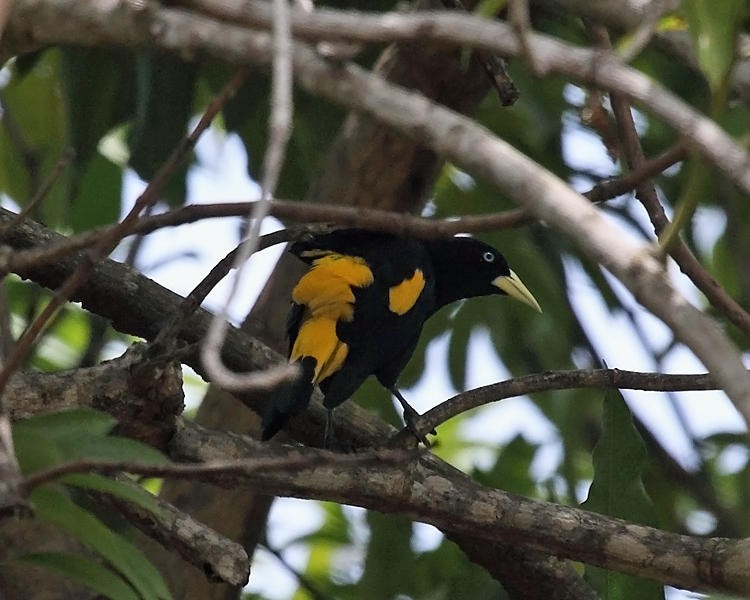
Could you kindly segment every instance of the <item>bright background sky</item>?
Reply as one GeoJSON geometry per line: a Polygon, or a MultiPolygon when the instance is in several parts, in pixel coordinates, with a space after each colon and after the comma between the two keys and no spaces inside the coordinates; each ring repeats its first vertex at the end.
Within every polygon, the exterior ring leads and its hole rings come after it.
{"type": "MultiPolygon", "coordinates": [[[[148,236],[141,255],[149,263],[137,265],[146,275],[184,296],[238,241],[239,218],[210,220],[160,231],[148,236]]],[[[609,367],[646,371],[656,370],[626,318],[611,315],[592,282],[573,259],[567,263],[572,304],[599,353],[609,367]]],[[[498,445],[506,443],[519,434],[541,447],[531,468],[535,479],[545,479],[553,472],[561,457],[561,445],[555,428],[527,398],[513,398],[484,409],[480,417],[469,419],[465,426],[466,438],[498,445]]],[[[245,201],[257,198],[259,188],[245,175],[246,155],[240,139],[210,130],[197,145],[198,164],[190,171],[188,203],[245,201]]],[[[297,570],[304,570],[308,554],[302,544],[286,547],[288,541],[319,528],[322,516],[315,503],[281,498],[274,503],[269,522],[269,544],[284,549],[284,560],[297,570]]],[[[665,394],[624,391],[630,407],[649,426],[679,462],[688,468],[696,463],[696,456],[665,394]]],[[[678,401],[698,438],[720,431],[744,431],[743,421],[723,394],[716,392],[679,393],[678,401]]],[[[405,392],[420,413],[432,407],[427,399],[445,399],[456,393],[446,372],[448,335],[429,344],[427,368],[418,384],[405,392]]],[[[256,555],[248,589],[273,599],[290,598],[298,583],[277,559],[261,549],[256,555]]],[[[467,387],[472,388],[506,379],[510,375],[497,358],[487,332],[479,330],[472,336],[468,348],[467,387]]],[[[604,175],[615,170],[604,152],[598,138],[576,126],[570,118],[563,148],[569,163],[604,175]]],[[[269,248],[253,258],[247,267],[240,293],[229,309],[232,319],[238,324],[254,302],[283,248],[269,248]]],[[[647,324],[651,344],[660,348],[670,340],[667,329],[660,321],[639,307],[624,287],[614,280],[613,287],[639,320],[647,324]]],[[[703,366],[689,351],[678,347],[668,354],[664,364],[668,372],[704,372],[703,366]]],[[[705,211],[699,215],[700,236],[709,248],[724,228],[717,214],[705,211]]],[[[440,533],[429,525],[415,525],[415,547],[429,549],[440,543],[440,533]]],[[[128,210],[144,185],[130,172],[126,177],[123,210],[128,210]]],[[[360,549],[367,540],[362,509],[346,508],[346,512],[360,538],[360,549]]],[[[683,293],[699,305],[700,295],[686,278],[673,268],[673,278],[683,293]]],[[[357,551],[341,557],[341,570],[355,578],[361,570],[357,551]]],[[[217,309],[225,299],[229,282],[227,278],[209,296],[205,304],[210,309],[217,309]]],[[[194,376],[188,376],[188,402],[195,406],[202,396],[204,385],[194,376]]],[[[746,448],[738,448],[724,456],[728,468],[740,468],[748,459],[746,448]]],[[[669,589],[668,600],[699,597],[669,589]]],[[[591,181],[572,182],[581,192],[591,187],[591,181]]],[[[264,224],[264,232],[280,227],[272,218],[264,224]]],[[[568,90],[570,101],[575,102],[580,92],[573,88],[568,90]]],[[[633,215],[644,220],[643,212],[635,205],[633,215]]],[[[579,490],[580,502],[586,498],[587,488],[579,490]]],[[[481,455],[471,455],[474,462],[483,460],[481,455]]]]}

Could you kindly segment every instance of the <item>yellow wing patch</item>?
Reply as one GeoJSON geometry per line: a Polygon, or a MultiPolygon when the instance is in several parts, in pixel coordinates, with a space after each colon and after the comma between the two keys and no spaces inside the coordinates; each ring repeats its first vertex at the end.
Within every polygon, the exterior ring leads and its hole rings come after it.
{"type": "Polygon", "coordinates": [[[362,258],[333,253],[329,253],[313,261],[312,267],[300,280],[292,292],[293,301],[306,308],[298,334],[292,349],[290,359],[294,361],[307,356],[315,358],[316,362],[313,382],[317,383],[332,375],[341,368],[348,353],[348,345],[337,338],[336,325],[340,320],[349,321],[353,319],[355,297],[352,287],[365,287],[373,283],[373,273],[362,258]]]}
{"type": "Polygon", "coordinates": [[[353,303],[355,299],[352,287],[365,287],[373,283],[373,273],[362,258],[342,255],[333,253],[315,260],[310,270],[302,277],[293,291],[292,297],[295,302],[307,307],[312,316],[326,316],[332,319],[352,320],[353,314],[353,303]]]}
{"type": "Polygon", "coordinates": [[[389,289],[389,307],[390,311],[398,315],[402,315],[409,311],[416,303],[425,285],[424,273],[417,268],[411,278],[406,279],[398,285],[394,286],[389,289]]]}

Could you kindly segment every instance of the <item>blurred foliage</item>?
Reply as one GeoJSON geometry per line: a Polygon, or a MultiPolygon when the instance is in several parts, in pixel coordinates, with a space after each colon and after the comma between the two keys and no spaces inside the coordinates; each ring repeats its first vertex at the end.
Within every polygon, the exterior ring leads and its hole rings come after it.
{"type": "MultiPolygon", "coordinates": [[[[605,395],[600,390],[571,390],[538,394],[524,400],[530,417],[545,424],[546,438],[508,427],[506,401],[441,424],[434,452],[488,486],[540,499],[576,505],[589,498],[584,507],[679,532],[729,536],[750,535],[750,470],[747,442],[733,424],[705,435],[697,422],[674,434],[684,447],[679,457],[659,427],[639,419],[649,408],[642,396],[605,395]],[[480,439],[467,433],[480,422],[486,434],[480,439]]],[[[216,61],[186,62],[175,57],[93,49],[51,48],[7,64],[0,88],[0,192],[19,207],[27,207],[68,148],[75,150],[75,160],[33,212],[33,217],[65,233],[80,232],[114,221],[120,213],[125,168],[150,179],[190,127],[190,123],[234,72],[216,61]]],[[[487,332],[493,352],[507,371],[486,374],[495,379],[545,370],[599,367],[606,353],[611,367],[630,366],[635,346],[643,363],[666,368],[673,346],[634,317],[634,306],[600,269],[543,222],[480,236],[500,248],[544,308],[541,317],[520,304],[496,298],[479,299],[446,308],[427,323],[414,358],[401,377],[406,389],[423,381],[428,352],[447,345],[444,366],[457,392],[471,384],[468,346],[478,332],[487,332]],[[591,327],[628,320],[631,342],[618,348],[620,332],[611,332],[611,347],[600,347],[603,336],[591,327]]],[[[404,518],[369,511],[359,522],[339,505],[321,503],[322,525],[275,550],[283,560],[291,547],[307,549],[295,597],[455,599],[505,598],[505,592],[453,544],[433,531],[429,543],[421,542],[415,526],[404,518]]],[[[582,191],[604,178],[623,173],[622,159],[608,157],[602,134],[580,118],[593,94],[558,77],[535,77],[521,60],[511,62],[511,74],[522,95],[515,107],[505,109],[490,92],[475,117],[494,133],[582,191]]],[[[664,44],[651,44],[634,59],[632,65],[714,119],[747,147],[750,115],[747,99],[728,88],[737,32],[747,29],[748,1],[685,0],[682,11],[662,21],[662,29],[687,29],[697,50],[697,65],[687,65],[664,44]]],[[[38,514],[74,534],[99,557],[95,560],[75,555],[27,555],[24,560],[64,571],[111,598],[164,597],[161,579],[127,541],[77,501],[80,487],[125,496],[131,492],[93,476],[76,476],[38,489],[32,499],[38,514]],[[148,577],[133,577],[134,568],[148,577]]],[[[682,235],[713,277],[744,306],[750,306],[750,201],[719,174],[694,157],[656,178],[661,199],[670,215],[690,192],[698,208],[682,235]]],[[[111,423],[102,415],[76,413],[15,426],[16,446],[26,473],[86,456],[148,458],[146,450],[110,435],[111,423]]],[[[339,107],[297,91],[294,127],[278,192],[279,197],[302,199],[345,114],[339,107]]],[[[123,345],[128,339],[71,304],[49,326],[28,366],[50,372],[100,361],[108,341],[123,345]]],[[[253,72],[224,110],[216,127],[243,140],[250,174],[257,177],[267,140],[269,82],[265,74],[253,72]]],[[[496,212],[514,207],[498,190],[448,164],[435,185],[431,208],[437,217],[496,212]]],[[[10,275],[1,290],[16,338],[49,300],[50,293],[10,275]]],[[[587,574],[605,598],[662,597],[656,586],[592,569],[587,574]]],[[[653,229],[638,201],[632,195],[605,203],[605,212],[641,238],[653,240],[653,229]]],[[[664,123],[636,109],[636,120],[646,157],[654,157],[679,141],[677,134],[664,123]]],[[[592,43],[581,20],[557,13],[535,17],[535,28],[578,44],[592,43]]],[[[369,382],[357,392],[357,400],[396,425],[400,418],[380,386],[369,382]]],[[[191,161],[165,191],[164,202],[177,207],[185,201],[191,161]]],[[[336,1],[328,5],[381,11],[392,3],[336,1]]],[[[750,350],[748,337],[716,315],[742,351],[750,350]]],[[[483,0],[478,12],[498,10],[503,1],[483,0]]],[[[358,58],[370,65],[378,51],[373,47],[358,58]]],[[[679,423],[679,401],[666,410],[679,423]]],[[[613,34],[615,47],[629,41],[613,34]]]]}
{"type": "MultiPolygon", "coordinates": [[[[634,426],[627,406],[619,391],[609,389],[604,396],[603,420],[601,437],[593,452],[594,477],[586,501],[581,505],[585,509],[617,517],[638,524],[657,526],[652,502],[643,486],[642,474],[647,462],[647,455],[644,443],[634,426]]],[[[625,600],[631,598],[654,600],[663,598],[662,588],[656,583],[620,573],[612,573],[596,567],[586,567],[586,577],[603,600],[625,600]]]]}
{"type": "MultiPolygon", "coordinates": [[[[91,490],[131,502],[150,512],[160,510],[153,496],[140,487],[93,473],[70,473],[32,490],[30,499],[35,518],[52,524],[69,534],[97,556],[98,560],[71,553],[30,553],[11,559],[57,570],[112,600],[144,599],[165,600],[171,596],[161,575],[141,552],[121,533],[116,531],[76,500],[76,489],[91,490]]],[[[117,423],[110,415],[89,409],[75,409],[32,417],[15,423],[13,429],[13,442],[23,475],[37,474],[53,467],[81,460],[107,460],[130,461],[141,464],[158,464],[166,459],[153,448],[135,440],[109,435],[117,423]]]]}

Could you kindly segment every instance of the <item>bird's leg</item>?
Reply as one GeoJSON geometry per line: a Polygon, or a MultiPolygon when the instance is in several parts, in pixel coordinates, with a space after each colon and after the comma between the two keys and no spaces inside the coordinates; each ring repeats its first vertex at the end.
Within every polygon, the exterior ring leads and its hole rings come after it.
{"type": "Polygon", "coordinates": [[[326,419],[324,434],[324,449],[335,452],[347,453],[356,452],[356,448],[344,441],[339,440],[335,432],[334,408],[327,408],[326,419]]]}
{"type": "MultiPolygon", "coordinates": [[[[402,406],[403,412],[403,416],[407,429],[420,441],[427,447],[430,447],[430,443],[425,436],[420,436],[417,426],[417,419],[421,416],[406,400],[397,388],[394,386],[389,389],[402,406]]],[[[438,435],[434,429],[429,432],[433,435],[438,435]]]]}
{"type": "Polygon", "coordinates": [[[334,449],[335,443],[335,437],[333,417],[333,408],[327,408],[326,414],[326,418],[324,434],[324,445],[325,449],[330,450],[334,449]]]}

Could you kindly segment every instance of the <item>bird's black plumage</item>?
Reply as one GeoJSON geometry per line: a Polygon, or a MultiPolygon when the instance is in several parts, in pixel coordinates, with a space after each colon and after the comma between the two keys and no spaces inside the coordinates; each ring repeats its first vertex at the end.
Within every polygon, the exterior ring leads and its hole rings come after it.
{"type": "Polygon", "coordinates": [[[537,302],[511,270],[502,254],[490,246],[473,238],[463,237],[427,241],[352,229],[337,231],[293,244],[289,250],[310,266],[293,290],[293,302],[288,321],[291,360],[301,364],[301,373],[297,380],[282,389],[271,402],[263,421],[263,440],[272,437],[289,419],[308,405],[314,383],[323,391],[325,407],[331,410],[349,398],[370,374],[398,398],[404,409],[405,420],[410,427],[416,414],[396,388],[397,379],[413,353],[425,321],[441,307],[460,299],[491,294],[509,294],[539,310],[537,302]]]}

